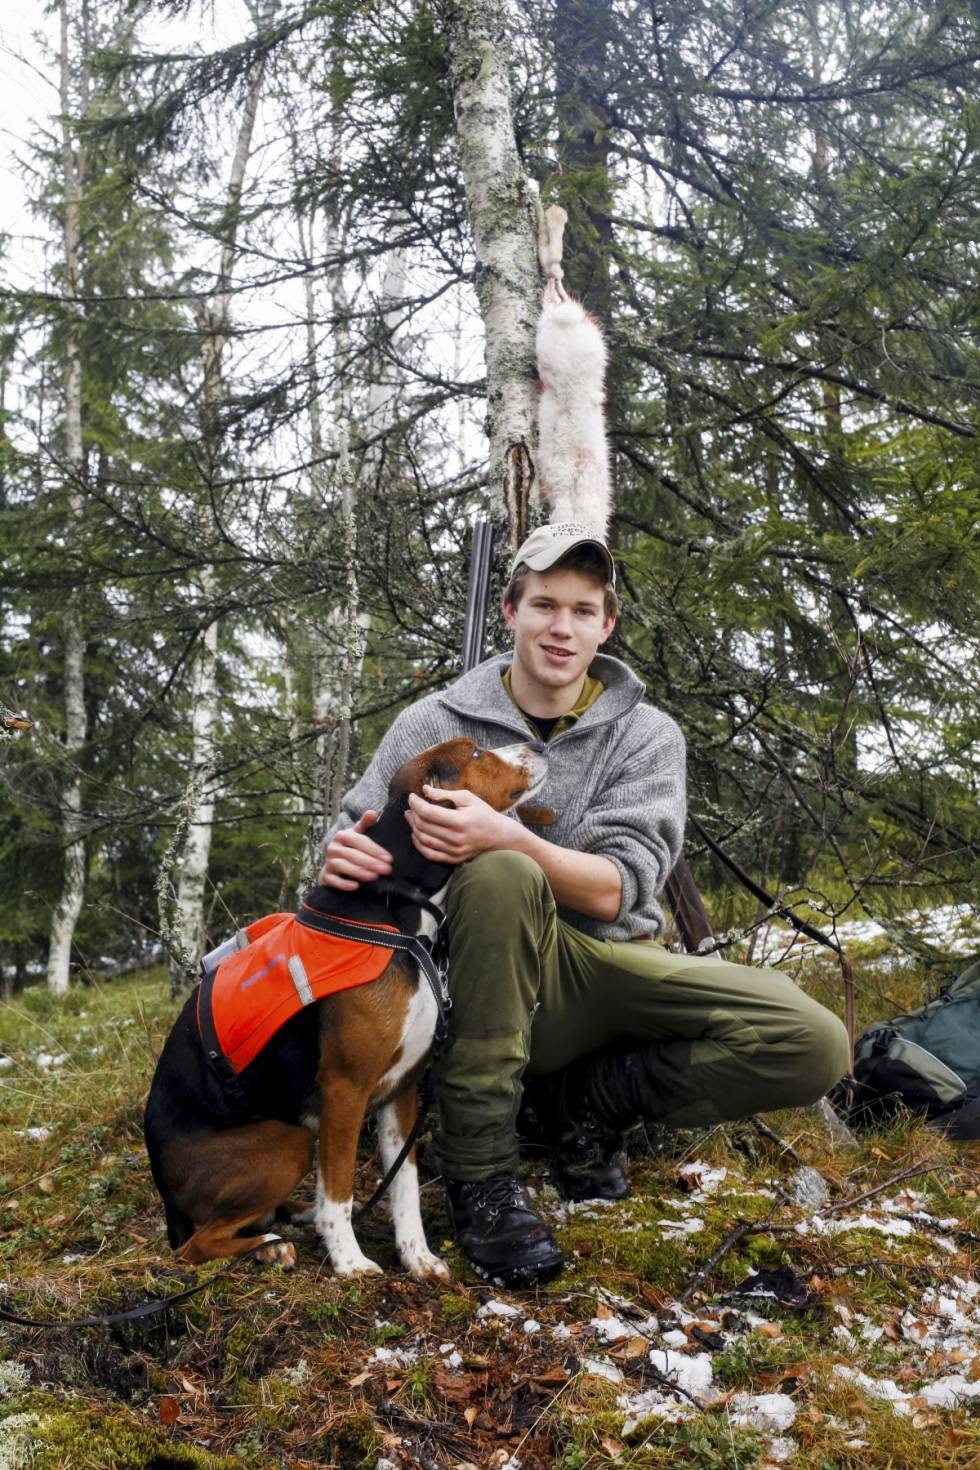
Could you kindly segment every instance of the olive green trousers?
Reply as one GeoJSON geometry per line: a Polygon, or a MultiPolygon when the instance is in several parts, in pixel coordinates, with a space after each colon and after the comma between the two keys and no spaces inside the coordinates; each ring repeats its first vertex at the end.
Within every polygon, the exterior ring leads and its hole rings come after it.
{"type": "Polygon", "coordinates": [[[447,898],[449,934],[450,1046],[437,1067],[439,1115],[435,1141],[445,1175],[473,1181],[516,1169],[519,1157],[515,1128],[524,1076],[553,1073],[581,1056],[626,1038],[647,1044],[654,1063],[649,1120],[677,1127],[698,1127],[819,1100],[848,1069],[847,1035],[841,1021],[779,973],[703,957],[671,953],[655,942],[611,942],[587,936],[558,918],[548,881],[534,860],[513,852],[485,853],[461,866],[451,880],[447,898]]]}

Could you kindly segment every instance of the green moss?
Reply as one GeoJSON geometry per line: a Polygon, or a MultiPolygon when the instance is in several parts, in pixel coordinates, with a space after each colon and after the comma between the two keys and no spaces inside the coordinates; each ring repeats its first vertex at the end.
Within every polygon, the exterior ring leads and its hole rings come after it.
{"type": "Polygon", "coordinates": [[[405,1335],[406,1326],[387,1322],[378,1322],[368,1330],[368,1341],[373,1345],[384,1345],[392,1341],[396,1341],[405,1335]]]}
{"type": "Polygon", "coordinates": [[[163,1431],[151,1427],[126,1410],[104,1408],[97,1411],[79,1408],[41,1415],[37,1426],[32,1432],[35,1470],[89,1470],[94,1465],[125,1467],[129,1470],[170,1470],[179,1467],[194,1467],[198,1470],[231,1470],[234,1461],[169,1438],[163,1431]]]}
{"type": "Polygon", "coordinates": [[[247,1352],[254,1343],[255,1331],[254,1323],[246,1319],[242,1318],[230,1328],[224,1339],[224,1352],[225,1364],[229,1367],[243,1360],[247,1352]]]}
{"type": "Polygon", "coordinates": [[[799,1338],[789,1337],[769,1339],[756,1331],[745,1336],[732,1339],[723,1349],[712,1356],[712,1363],[715,1379],[720,1385],[750,1388],[772,1386],[774,1376],[784,1369],[801,1361],[801,1344],[799,1338]]]}
{"type": "Polygon", "coordinates": [[[316,1455],[324,1464],[337,1464],[353,1470],[365,1470],[375,1464],[382,1447],[380,1439],[370,1414],[365,1411],[348,1415],[334,1421],[329,1434],[322,1437],[316,1442],[316,1455]]]}
{"type": "Polygon", "coordinates": [[[692,1254],[683,1241],[664,1238],[655,1228],[616,1236],[612,1241],[609,1253],[615,1264],[644,1280],[670,1291],[676,1290],[691,1272],[692,1254]]]}
{"type": "Polygon", "coordinates": [[[622,1470],[658,1470],[662,1467],[682,1467],[686,1470],[751,1470],[762,1459],[762,1442],[753,1430],[734,1428],[724,1413],[708,1413],[677,1424],[666,1424],[659,1418],[645,1419],[624,1444],[623,1450],[612,1459],[603,1446],[603,1439],[622,1440],[623,1412],[602,1411],[567,1419],[563,1426],[568,1437],[558,1465],[559,1470],[598,1470],[614,1464],[622,1470]]]}
{"type": "Polygon", "coordinates": [[[287,1429],[292,1425],[299,1392],[296,1386],[274,1376],[268,1376],[256,1381],[241,1379],[236,1383],[233,1392],[236,1408],[247,1408],[258,1427],[287,1429]]]}
{"type": "Polygon", "coordinates": [[[466,1296],[454,1293],[445,1293],[439,1296],[439,1304],[443,1320],[449,1323],[463,1321],[473,1316],[475,1310],[474,1303],[466,1296]]]}

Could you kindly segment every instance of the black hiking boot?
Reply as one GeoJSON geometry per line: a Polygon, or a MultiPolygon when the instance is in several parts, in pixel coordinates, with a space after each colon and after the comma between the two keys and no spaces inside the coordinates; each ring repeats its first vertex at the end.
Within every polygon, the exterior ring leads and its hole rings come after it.
{"type": "Polygon", "coordinates": [[[446,1180],[448,1214],[456,1238],[479,1274],[504,1287],[518,1289],[533,1286],[553,1279],[563,1268],[564,1258],[549,1229],[533,1210],[522,1183],[513,1175],[499,1174],[482,1181],[446,1180]]]}
{"type": "Polygon", "coordinates": [[[630,1189],[625,1171],[626,1159],[623,1136],[602,1128],[592,1120],[582,1119],[578,1128],[563,1135],[550,1161],[550,1175],[557,1191],[565,1200],[573,1202],[596,1200],[618,1201],[629,1197],[630,1189]]]}
{"type": "Polygon", "coordinates": [[[577,1202],[593,1199],[614,1201],[626,1198],[630,1192],[625,1170],[626,1156],[622,1132],[603,1126],[580,1098],[571,1104],[568,1099],[564,1071],[549,1076],[525,1080],[525,1091],[517,1127],[522,1141],[542,1150],[548,1155],[551,1180],[560,1195],[568,1201],[577,1202]]]}

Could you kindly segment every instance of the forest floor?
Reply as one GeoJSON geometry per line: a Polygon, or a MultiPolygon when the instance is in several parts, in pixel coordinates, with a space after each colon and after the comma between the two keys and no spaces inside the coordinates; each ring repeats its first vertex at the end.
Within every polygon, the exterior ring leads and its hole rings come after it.
{"type": "MultiPolygon", "coordinates": [[[[236,1263],[195,1296],[157,1316],[109,1327],[43,1330],[0,1324],[0,1469],[305,1466],[596,1470],[608,1466],[765,1467],[816,1470],[976,1470],[980,1458],[980,1145],[955,1145],[910,1119],[861,1138],[857,1147],[836,1143],[809,1109],[767,1116],[774,1138],[749,1123],[671,1136],[634,1151],[631,1198],[614,1206],[565,1206],[531,1164],[531,1184],[570,1261],[563,1278],[536,1293],[504,1293],[478,1281],[448,1241],[440,1184],[429,1181],[422,1194],[429,1239],[453,1267],[454,1281],[438,1288],[411,1282],[396,1264],[383,1210],[359,1233],[366,1250],[387,1268],[380,1279],[335,1280],[311,1234],[295,1231],[299,1261],[294,1271],[236,1263]]],[[[37,987],[0,1009],[0,1304],[8,1311],[51,1320],[119,1310],[211,1277],[217,1266],[181,1271],[169,1253],[141,1139],[141,1109],[158,1052],[175,1011],[161,972],[75,989],[59,1004],[37,987]]],[[[921,1003],[924,982],[877,937],[854,948],[860,1023],[921,1003]]],[[[839,1008],[837,970],[817,957],[805,956],[795,974],[813,994],[839,1008]]],[[[365,1149],[360,1184],[366,1194],[377,1172],[365,1149]]]]}

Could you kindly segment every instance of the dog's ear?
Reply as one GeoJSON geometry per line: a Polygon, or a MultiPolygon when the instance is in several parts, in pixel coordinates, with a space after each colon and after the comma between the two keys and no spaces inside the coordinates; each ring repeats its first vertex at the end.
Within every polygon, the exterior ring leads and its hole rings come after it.
{"type": "Polygon", "coordinates": [[[412,791],[416,790],[418,759],[414,758],[397,769],[390,780],[388,790],[388,800],[393,801],[407,797],[412,791]]]}
{"type": "MultiPolygon", "coordinates": [[[[402,765],[393,775],[389,784],[388,793],[389,800],[397,800],[413,793],[421,795],[423,785],[442,786],[459,782],[459,768],[457,764],[447,759],[429,762],[423,753],[402,765]]],[[[445,805],[453,805],[449,801],[445,805]]]]}

